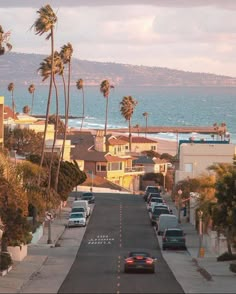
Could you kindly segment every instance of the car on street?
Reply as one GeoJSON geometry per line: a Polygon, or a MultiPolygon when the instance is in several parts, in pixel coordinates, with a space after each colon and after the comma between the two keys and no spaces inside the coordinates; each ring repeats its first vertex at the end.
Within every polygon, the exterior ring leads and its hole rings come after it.
{"type": "Polygon", "coordinates": [[[91,192],[84,192],[83,194],[82,192],[81,199],[82,200],[87,200],[89,204],[95,203],[95,197],[93,193],[91,192]]]}
{"type": "Polygon", "coordinates": [[[148,198],[149,193],[159,193],[161,192],[159,187],[155,186],[147,186],[144,193],[143,197],[146,202],[147,200],[147,196],[148,198]]]}
{"type": "Polygon", "coordinates": [[[75,213],[70,213],[67,227],[69,228],[72,227],[81,227],[79,226],[85,227],[86,225],[86,217],[84,213],[82,212],[73,212],[75,213]]]}
{"type": "Polygon", "coordinates": [[[148,211],[149,211],[151,212],[153,207],[157,204],[163,204],[163,199],[161,198],[156,197],[152,197],[148,204],[148,211]]]}
{"type": "Polygon", "coordinates": [[[156,223],[158,220],[160,215],[163,214],[170,214],[170,211],[168,207],[155,206],[153,211],[151,215],[151,223],[153,226],[157,224],[156,223]]]}
{"type": "Polygon", "coordinates": [[[139,271],[146,272],[155,273],[155,263],[156,259],[153,257],[147,252],[138,251],[134,251],[129,253],[128,257],[125,258],[124,267],[124,272],[127,273],[133,271],[139,271]]]}
{"type": "Polygon", "coordinates": [[[156,192],[158,193],[150,193],[148,194],[146,202],[149,203],[152,197],[157,197],[162,199],[162,197],[160,193],[161,192],[156,192]]]}
{"type": "Polygon", "coordinates": [[[84,213],[86,216],[86,209],[83,207],[74,207],[71,209],[71,213],[80,212],[84,213]]]}
{"type": "Polygon", "coordinates": [[[165,250],[169,248],[176,249],[182,249],[186,250],[186,244],[185,235],[184,231],[180,228],[169,228],[165,230],[162,239],[162,249],[165,250]]]}

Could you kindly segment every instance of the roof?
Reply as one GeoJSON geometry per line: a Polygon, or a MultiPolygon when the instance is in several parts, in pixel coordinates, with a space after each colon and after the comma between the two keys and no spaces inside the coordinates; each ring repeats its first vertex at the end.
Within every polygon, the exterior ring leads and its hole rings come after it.
{"type": "Polygon", "coordinates": [[[108,163],[109,162],[116,162],[125,161],[128,159],[126,158],[115,156],[109,154],[108,153],[105,157],[108,163]]]}
{"type": "Polygon", "coordinates": [[[110,139],[109,140],[109,144],[114,146],[115,145],[126,145],[128,142],[124,140],[117,138],[112,138],[110,139]]]}
{"type": "Polygon", "coordinates": [[[151,157],[145,156],[139,156],[138,158],[134,160],[134,164],[153,164],[155,163],[151,157]]]}
{"type": "MultiPolygon", "coordinates": [[[[147,144],[150,143],[148,144],[153,143],[157,144],[159,143],[155,140],[150,139],[145,137],[137,136],[132,136],[132,143],[137,143],[135,144],[140,143],[140,144],[147,143],[147,144]]],[[[122,135],[118,137],[119,139],[124,141],[129,142],[129,138],[125,136],[122,135]]]]}
{"type": "Polygon", "coordinates": [[[17,118],[16,114],[13,114],[13,112],[11,108],[9,106],[5,105],[4,106],[4,119],[6,120],[10,118],[15,119],[17,118]]]}

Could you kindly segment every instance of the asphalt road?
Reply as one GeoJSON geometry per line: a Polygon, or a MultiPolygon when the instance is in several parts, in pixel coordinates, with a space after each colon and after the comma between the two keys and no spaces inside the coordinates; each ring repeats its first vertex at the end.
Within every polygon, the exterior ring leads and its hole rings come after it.
{"type": "Polygon", "coordinates": [[[58,293],[160,293],[184,293],[162,256],[155,233],[151,225],[146,206],[141,196],[126,194],[96,194],[96,204],[80,247],[75,260],[68,274],[60,288],[58,293]],[[155,274],[137,273],[133,273],[125,274],[123,270],[124,262],[124,257],[128,255],[130,250],[141,250],[149,252],[157,258],[155,274]]]}

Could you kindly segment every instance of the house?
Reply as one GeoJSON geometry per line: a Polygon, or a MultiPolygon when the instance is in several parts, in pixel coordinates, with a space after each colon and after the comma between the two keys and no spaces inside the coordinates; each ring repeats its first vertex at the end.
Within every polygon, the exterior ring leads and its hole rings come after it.
{"type": "Polygon", "coordinates": [[[118,185],[130,190],[139,190],[139,178],[144,172],[143,167],[133,167],[133,157],[125,153],[127,143],[126,141],[122,141],[114,136],[108,136],[108,151],[106,151],[104,132],[102,130],[98,130],[95,136],[91,134],[81,132],[71,135],[69,134],[66,138],[70,138],[72,143],[75,147],[71,152],[72,159],[77,161],[80,168],[88,173],[102,177],[118,185]]]}
{"type": "Polygon", "coordinates": [[[135,167],[136,166],[143,166],[144,168],[145,173],[161,173],[165,175],[166,175],[168,166],[168,162],[166,160],[157,158],[156,157],[140,156],[138,158],[134,160],[135,167]]]}
{"type": "Polygon", "coordinates": [[[235,154],[235,145],[231,144],[227,141],[195,141],[193,142],[180,142],[179,151],[179,167],[177,171],[176,169],[175,176],[175,183],[176,183],[187,178],[194,178],[201,175],[202,173],[206,172],[208,167],[213,164],[220,163],[233,163],[233,158],[235,154]]]}
{"type": "MultiPolygon", "coordinates": [[[[158,142],[152,139],[146,138],[147,137],[136,136],[132,136],[131,153],[138,154],[142,153],[143,151],[147,151],[151,150],[157,152],[158,152],[158,142]]],[[[121,135],[116,138],[126,142],[127,142],[127,146],[126,149],[128,152],[129,144],[129,138],[126,136],[121,135]]]]}

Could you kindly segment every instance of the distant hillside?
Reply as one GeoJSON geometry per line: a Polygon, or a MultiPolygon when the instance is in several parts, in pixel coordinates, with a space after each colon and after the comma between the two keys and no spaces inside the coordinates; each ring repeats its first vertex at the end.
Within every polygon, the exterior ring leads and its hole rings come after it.
{"type": "MultiPolygon", "coordinates": [[[[83,60],[73,59],[72,64],[72,83],[75,83],[77,79],[82,78],[86,85],[99,85],[103,79],[108,79],[116,85],[128,86],[236,86],[236,78],[225,76],[203,73],[195,73],[158,67],[138,66],[126,64],[96,62],[83,60]]],[[[36,85],[41,84],[41,78],[37,72],[37,70],[45,55],[33,54],[8,53],[0,57],[0,86],[4,86],[11,82],[18,84],[33,83],[36,85]]]]}

